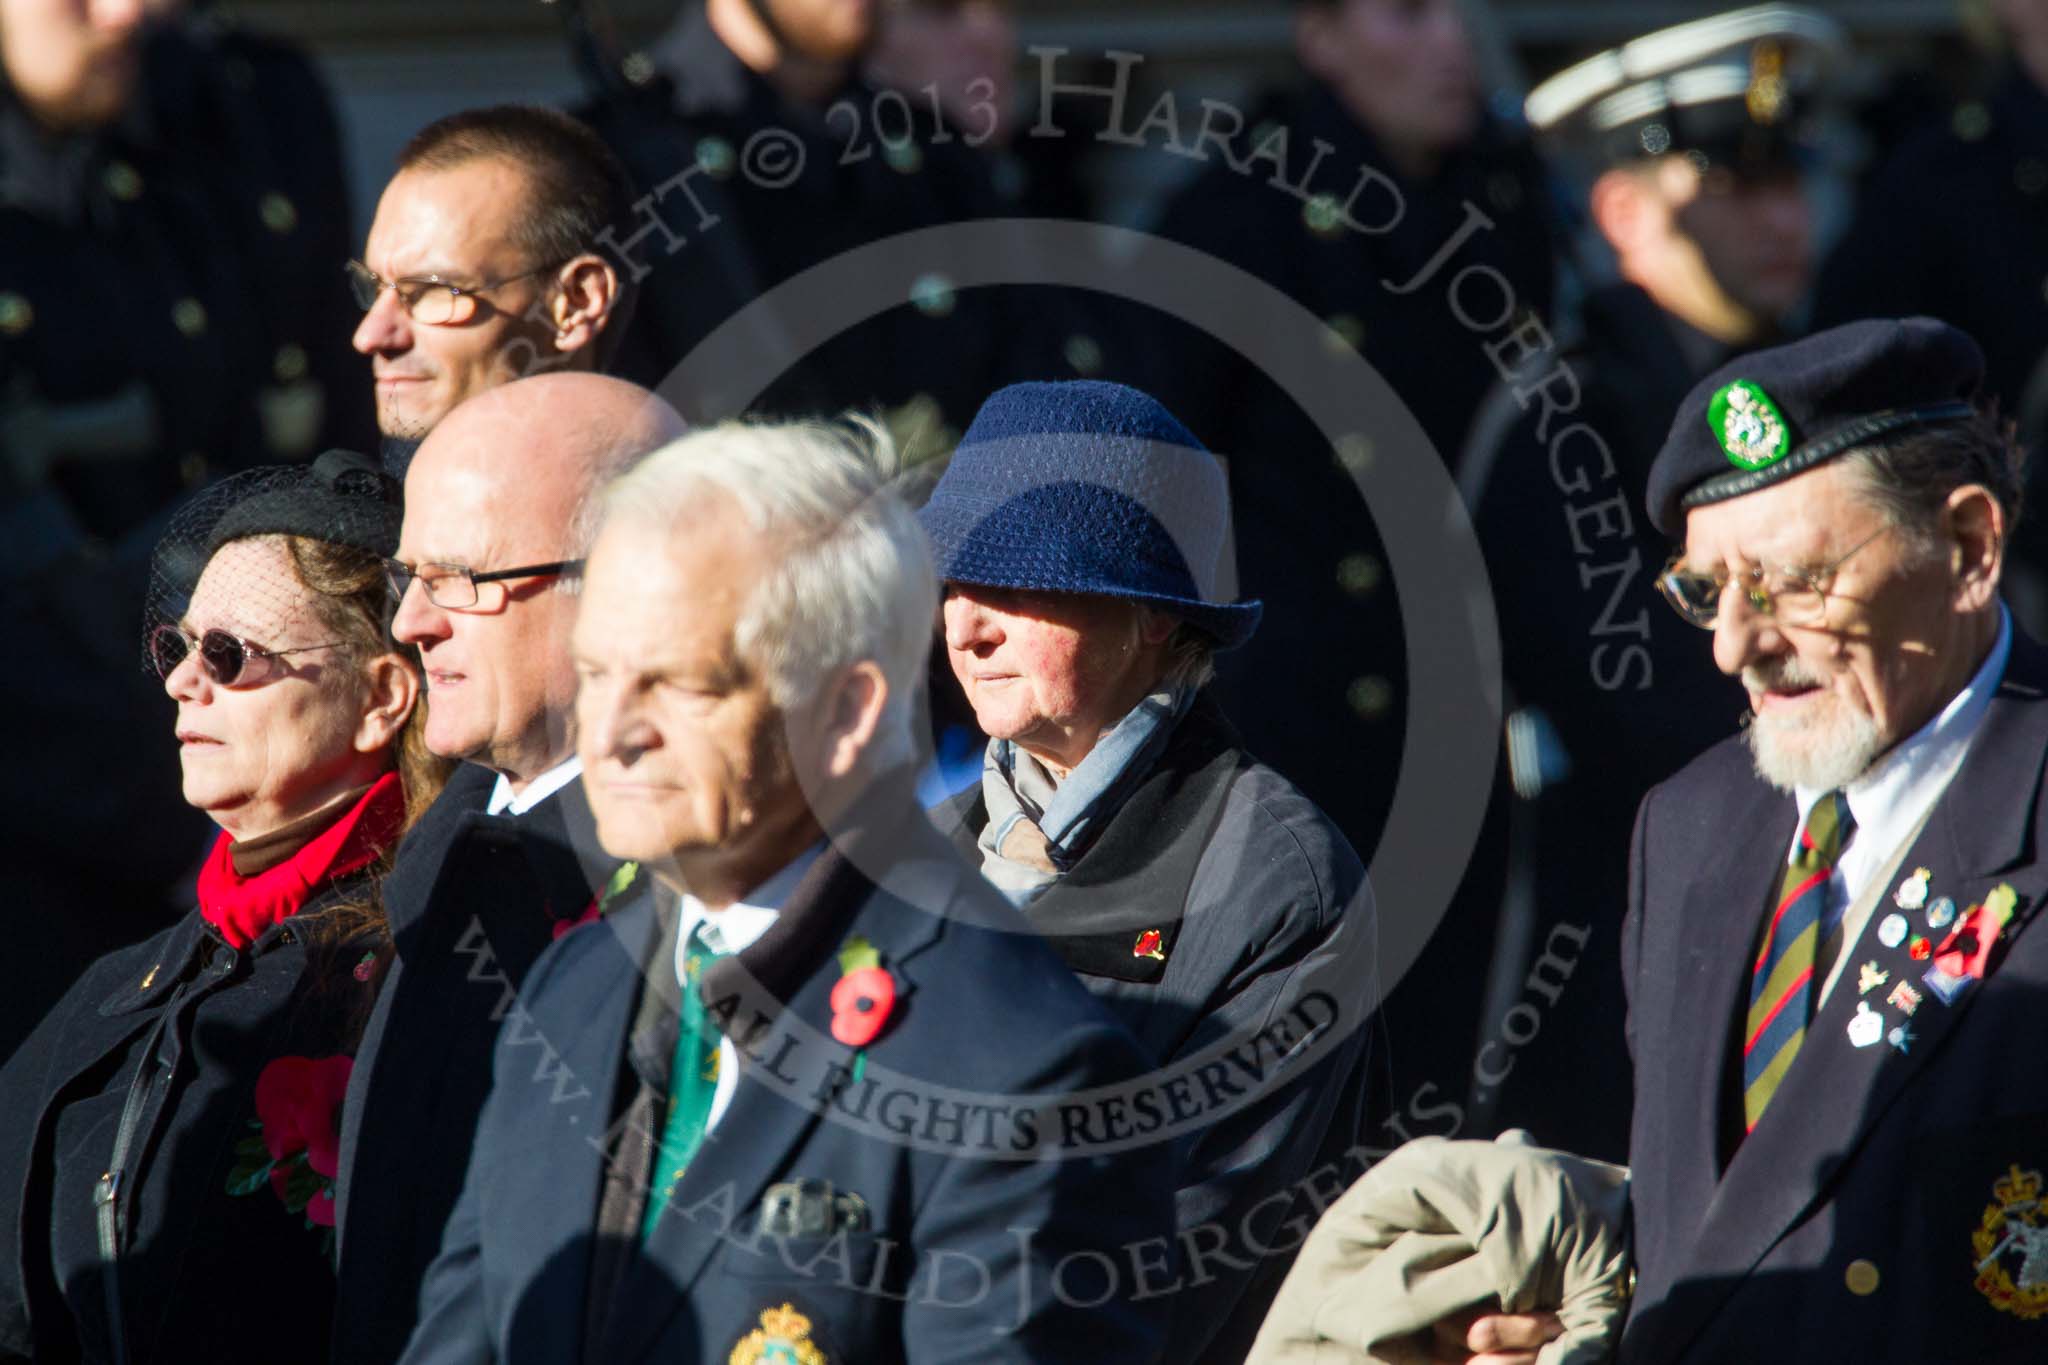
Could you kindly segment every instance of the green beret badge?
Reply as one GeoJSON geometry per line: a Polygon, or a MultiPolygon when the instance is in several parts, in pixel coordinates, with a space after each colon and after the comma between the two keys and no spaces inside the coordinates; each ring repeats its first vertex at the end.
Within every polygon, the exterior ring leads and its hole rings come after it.
{"type": "Polygon", "coordinates": [[[1709,425],[1731,463],[1742,469],[1762,469],[1785,455],[1790,447],[1789,427],[1772,399],[1755,383],[1738,379],[1722,387],[1712,398],[1707,414],[1709,425]]]}

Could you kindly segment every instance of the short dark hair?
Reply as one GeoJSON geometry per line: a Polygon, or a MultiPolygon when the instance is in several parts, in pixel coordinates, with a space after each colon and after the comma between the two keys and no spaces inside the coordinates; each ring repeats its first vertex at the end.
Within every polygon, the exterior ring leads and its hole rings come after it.
{"type": "MultiPolygon", "coordinates": [[[[625,167],[597,133],[582,122],[559,111],[537,106],[507,104],[459,112],[431,122],[404,145],[397,158],[398,170],[446,171],[483,158],[499,158],[518,164],[527,174],[531,203],[513,228],[513,242],[539,265],[558,264],[584,253],[599,253],[599,236],[608,228],[624,226],[632,217],[636,191],[625,167]]],[[[620,292],[593,347],[598,368],[604,370],[616,354],[634,310],[638,291],[629,271],[617,271],[620,292]]]]}
{"type": "Polygon", "coordinates": [[[1953,490],[1973,484],[1988,488],[2003,510],[2008,541],[2022,511],[2025,455],[2011,422],[2001,419],[1994,403],[1987,403],[1966,419],[1907,430],[1859,446],[1844,456],[1861,476],[1864,493],[1891,522],[1921,540],[1931,533],[1937,513],[1953,490]]]}

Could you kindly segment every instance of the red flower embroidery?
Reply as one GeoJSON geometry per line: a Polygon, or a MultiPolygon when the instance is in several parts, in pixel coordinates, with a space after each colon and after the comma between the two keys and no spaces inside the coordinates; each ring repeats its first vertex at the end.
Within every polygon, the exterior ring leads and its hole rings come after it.
{"type": "MultiPolygon", "coordinates": [[[[268,1179],[275,1196],[290,1209],[301,1190],[296,1187],[308,1165],[296,1162],[286,1163],[281,1162],[270,1165],[268,1179]]],[[[309,1223],[328,1228],[335,1226],[335,1204],[331,1178],[305,1200],[303,1212],[309,1223]]]]}
{"type": "Polygon", "coordinates": [[[249,1122],[258,1134],[243,1139],[236,1147],[237,1160],[228,1176],[227,1191],[234,1195],[253,1194],[267,1184],[289,1213],[303,1213],[309,1227],[334,1228],[333,1182],[337,1172],[341,1106],[352,1068],[352,1058],[340,1055],[317,1059],[295,1056],[274,1058],[259,1075],[252,1097],[257,1116],[249,1122]]]}
{"type": "Polygon", "coordinates": [[[275,1162],[303,1150],[313,1171],[332,1180],[338,1169],[339,1110],[352,1068],[352,1058],[343,1055],[316,1059],[288,1056],[273,1059],[259,1076],[254,1093],[254,1104],[266,1147],[275,1162]]]}

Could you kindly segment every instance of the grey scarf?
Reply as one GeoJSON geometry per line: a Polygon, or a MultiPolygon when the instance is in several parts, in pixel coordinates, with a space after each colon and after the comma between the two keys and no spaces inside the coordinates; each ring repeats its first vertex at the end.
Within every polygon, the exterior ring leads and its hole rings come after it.
{"type": "Polygon", "coordinates": [[[1134,787],[1150,772],[1173,729],[1193,701],[1194,689],[1160,690],[1144,699],[1118,722],[1061,782],[1042,763],[1008,740],[991,740],[985,753],[981,790],[989,818],[976,843],[983,854],[983,875],[1016,906],[1027,904],[1066,873],[1134,787]]]}

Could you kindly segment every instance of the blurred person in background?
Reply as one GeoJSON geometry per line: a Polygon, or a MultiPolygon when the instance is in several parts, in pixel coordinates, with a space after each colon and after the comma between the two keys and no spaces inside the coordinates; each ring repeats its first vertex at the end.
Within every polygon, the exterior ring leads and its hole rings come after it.
{"type": "MultiPolygon", "coordinates": [[[[1510,708],[1534,708],[1566,768],[1551,822],[1516,871],[1535,922],[1500,936],[1491,973],[1521,984],[1537,964],[1550,989],[1540,1037],[1511,1050],[1494,1036],[1509,1000],[1486,1003],[1474,992],[1451,1007],[1479,1026],[1471,1086],[1490,1091],[1498,1125],[1526,1127],[1544,1144],[1616,1161],[1626,1151],[1628,1108],[1618,953],[1629,833],[1642,795],[1726,732],[1742,697],[1698,650],[1694,631],[1657,601],[1656,572],[1669,554],[1663,537],[1638,515],[1651,464],[1691,383],[1732,351],[1774,339],[1812,280],[1811,213],[1806,192],[1816,121],[1847,40],[1829,17],[1776,4],[1699,19],[1597,54],[1541,83],[1527,99],[1531,120],[1572,180],[1590,179],[1584,205],[1597,250],[1611,250],[1615,268],[1487,400],[1458,474],[1490,572],[1510,708]],[[1572,1083],[1588,1071],[1617,1080],[1591,1094],[1572,1083]]],[[[1501,907],[1463,904],[1465,937],[1486,935],[1501,907]]],[[[1518,807],[1512,819],[1540,819],[1543,813],[1518,807]]]]}
{"type": "Polygon", "coordinates": [[[1865,183],[1866,195],[1822,268],[1814,306],[1816,328],[1864,317],[1931,315],[1969,331],[1984,347],[1991,390],[2008,416],[2048,410],[2048,381],[2041,364],[2048,355],[2048,309],[2042,308],[2041,291],[2048,282],[2048,4],[2040,0],[1990,0],[1985,6],[2002,47],[1990,64],[1986,97],[1968,101],[1906,141],[1865,183]]]}
{"type": "MultiPolygon", "coordinates": [[[[1497,339],[1462,322],[1447,288],[1466,269],[1483,273],[1464,316],[1511,306],[1516,320],[1549,311],[1554,270],[1541,165],[1523,135],[1488,112],[1470,32],[1455,0],[1303,0],[1291,10],[1302,82],[1245,110],[1228,159],[1211,147],[1208,168],[1168,204],[1157,231],[1247,270],[1324,321],[1328,336],[1302,344],[1350,347],[1380,375],[1448,466],[1496,372],[1483,347],[1497,339]]],[[[1216,340],[1159,320],[1142,382],[1228,465],[1240,591],[1267,604],[1258,637],[1220,661],[1216,697],[1242,733],[1244,747],[1296,783],[1371,864],[1404,761],[1426,763],[1428,756],[1403,754],[1411,661],[1387,550],[1359,488],[1403,413],[1367,414],[1357,431],[1326,437],[1276,384],[1216,340]]],[[[1416,1085],[1461,1086],[1472,1052],[1434,996],[1442,973],[1475,971],[1471,945],[1438,934],[1440,961],[1425,956],[1404,989],[1390,984],[1387,1033],[1397,1103],[1456,1114],[1416,1085]]],[[[1485,888],[1475,903],[1497,905],[1497,868],[1479,864],[1465,878],[1485,888]]],[[[1282,324],[1252,316],[1239,324],[1254,334],[1282,324]]],[[[1387,914],[1428,914],[1404,905],[1387,914]]]]}
{"type": "Polygon", "coordinates": [[[1813,285],[1816,266],[1810,172],[1818,164],[1820,125],[1849,44],[1839,23],[1815,11],[1775,5],[1732,11],[1651,33],[1580,62],[1539,85],[1527,98],[1529,120],[1569,183],[1584,184],[1580,220],[1592,249],[1582,263],[1590,279],[1570,321],[1556,328],[1583,389],[1596,391],[1610,441],[1640,473],[1663,440],[1673,411],[1693,380],[1734,352],[1779,340],[1813,285]],[[1594,264],[1611,255],[1611,272],[1594,264]]]}
{"type": "Polygon", "coordinates": [[[13,713],[34,719],[19,737],[5,797],[11,850],[0,891],[17,916],[61,902],[96,909],[42,920],[35,952],[15,955],[0,987],[0,1055],[17,1043],[77,972],[110,947],[148,935],[175,910],[174,886],[205,848],[205,825],[183,805],[150,702],[122,647],[141,608],[148,555],[176,498],[229,471],[309,457],[327,445],[366,446],[369,416],[346,344],[347,297],[335,276],[348,221],[337,126],[320,78],[298,52],[167,0],[5,0],[0,3],[0,627],[15,649],[46,666],[13,674],[4,694],[13,713]]]}
{"type": "Polygon", "coordinates": [[[407,817],[432,800],[446,771],[424,748],[417,665],[384,634],[390,607],[382,562],[398,541],[397,487],[365,457],[336,450],[310,465],[249,470],[217,485],[177,515],[156,553],[147,654],[172,700],[185,799],[221,828],[197,881],[197,904],[171,927],[94,963],[0,1073],[0,1217],[9,1253],[0,1259],[0,1357],[42,1360],[324,1361],[326,1321],[332,1308],[336,1116],[387,932],[376,888],[407,817]]]}
{"type": "MultiPolygon", "coordinates": [[[[644,303],[628,336],[618,372],[653,387],[725,320],[797,273],[898,233],[1005,214],[980,148],[1000,121],[994,91],[960,123],[927,95],[878,90],[861,74],[878,32],[879,6],[845,0],[684,0],[674,24],[593,105],[579,111],[618,153],[645,199],[616,234],[621,257],[643,272],[644,303]]],[[[1061,355],[1069,304],[1012,288],[961,290],[940,271],[906,274],[899,304],[801,355],[779,374],[758,376],[769,386],[753,407],[770,415],[878,409],[913,459],[947,448],[986,394],[1008,378],[1072,376],[1075,367],[1061,355]]],[[[785,339],[808,319],[756,313],[745,345],[785,339]]]]}
{"type": "MultiPolygon", "coordinates": [[[[886,0],[864,65],[875,85],[921,100],[938,99],[950,127],[978,134],[996,208],[1001,214],[1087,221],[1098,216],[1086,169],[1108,114],[1103,100],[1059,95],[1045,105],[1038,80],[1019,89],[1020,41],[1014,7],[1008,0],[886,0]],[[1048,120],[1061,136],[1033,135],[1032,128],[1048,120]]],[[[1091,296],[1036,289],[1029,298],[1057,340],[1059,365],[1041,364],[1012,377],[1034,380],[1055,373],[1093,374],[1105,367],[1111,354],[1135,355],[1151,317],[1127,327],[1120,311],[1091,296]]],[[[928,688],[938,765],[932,780],[934,798],[977,780],[981,735],[950,676],[941,650],[933,650],[928,688]]],[[[1076,83],[1112,84],[1113,75],[1073,75],[1076,83]]]]}
{"type": "MultiPolygon", "coordinates": [[[[1964,8],[1996,50],[1985,74],[1988,90],[1911,135],[1867,176],[1852,221],[1822,267],[1814,302],[1815,328],[1862,318],[1928,315],[1968,331],[1984,348],[1989,390],[2030,448],[2048,434],[2048,156],[2048,4],[2041,0],[1989,0],[1964,8]]],[[[2040,515],[2039,494],[2029,479],[2029,517],[2020,526],[2009,553],[2004,588],[2021,620],[2035,636],[2048,635],[2048,519],[2040,515]]]]}
{"type": "Polygon", "coordinates": [[[1105,126],[1099,101],[1055,99],[1049,113],[1041,102],[1040,82],[1018,89],[1019,62],[1026,62],[1010,0],[890,0],[882,6],[877,35],[866,61],[867,74],[877,85],[929,100],[934,92],[953,127],[989,134],[981,149],[989,159],[992,185],[1004,212],[1070,219],[1095,218],[1095,201],[1085,167],[1096,134],[1105,126]],[[1034,136],[1028,131],[1048,117],[1064,136],[1034,136]]]}
{"type": "MultiPolygon", "coordinates": [[[[1269,156],[1241,171],[1212,151],[1211,166],[1167,205],[1158,232],[1248,270],[1314,313],[1388,381],[1448,463],[1494,373],[1475,335],[1457,320],[1443,293],[1444,269],[1403,296],[1394,289],[1431,276],[1432,261],[1462,229],[1469,201],[1495,225],[1471,232],[1458,249],[1458,265],[1489,264],[1511,282],[1522,308],[1547,311],[1553,270],[1535,153],[1485,111],[1469,35],[1453,0],[1309,0],[1294,7],[1295,49],[1306,79],[1245,111],[1235,157],[1266,147],[1269,156]],[[1404,207],[1390,230],[1370,233],[1347,225],[1344,204],[1365,166],[1392,181],[1404,207]],[[1294,183],[1320,162],[1304,197],[1273,187],[1275,147],[1294,183]]],[[[1219,343],[1162,320],[1145,387],[1229,464],[1242,591],[1269,604],[1258,639],[1224,666],[1218,692],[1252,750],[1290,775],[1362,851],[1375,846],[1400,760],[1407,669],[1393,585],[1385,581],[1386,551],[1341,456],[1368,460],[1372,432],[1361,432],[1364,453],[1337,451],[1272,383],[1219,343]]],[[[1377,228],[1393,211],[1384,188],[1360,196],[1351,219],[1377,228]]]]}
{"type": "Polygon", "coordinates": [[[637,298],[634,279],[603,248],[602,235],[630,217],[633,191],[625,170],[588,128],[560,112],[532,106],[505,105],[453,113],[424,127],[405,144],[377,207],[361,260],[347,262],[348,279],[363,315],[350,340],[369,359],[387,468],[399,479],[418,444],[448,412],[469,396],[522,377],[554,370],[605,370],[618,351],[637,298]]]}

